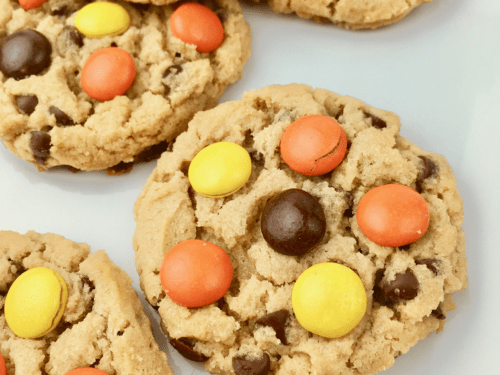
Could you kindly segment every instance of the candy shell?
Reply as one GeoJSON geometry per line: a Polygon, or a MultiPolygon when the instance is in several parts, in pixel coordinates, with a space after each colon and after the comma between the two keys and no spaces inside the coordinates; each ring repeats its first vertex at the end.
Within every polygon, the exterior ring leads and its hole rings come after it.
{"type": "Polygon", "coordinates": [[[82,70],[80,79],[83,90],[91,97],[97,100],[102,101],[112,100],[114,97],[125,94],[132,84],[135,77],[135,64],[131,55],[124,50],[116,47],[109,47],[99,50],[88,58],[82,70]]]}
{"type": "Polygon", "coordinates": [[[201,150],[193,159],[188,170],[188,177],[194,190],[200,194],[209,197],[223,197],[232,194],[241,188],[248,180],[251,174],[252,167],[250,156],[246,150],[235,143],[227,142],[219,142],[208,146],[201,150]]]}
{"type": "Polygon", "coordinates": [[[119,4],[103,1],[88,4],[79,10],[75,18],[75,26],[81,33],[90,38],[101,38],[107,36],[115,36],[123,33],[130,27],[130,16],[126,10],[119,4]]]}
{"type": "Polygon", "coordinates": [[[170,25],[172,33],[175,37],[188,44],[195,44],[198,52],[207,53],[215,51],[222,43],[224,39],[224,31],[222,23],[216,14],[209,8],[203,5],[195,3],[187,3],[180,6],[175,10],[170,19],[170,25]]]}
{"type": "Polygon", "coordinates": [[[343,130],[335,119],[322,115],[308,115],[298,119],[288,126],[281,139],[280,148],[281,155],[286,164],[293,170],[301,174],[308,176],[317,176],[330,172],[340,164],[345,156],[347,148],[347,139],[343,130]]]}
{"type": "Polygon", "coordinates": [[[292,291],[292,307],[298,322],[307,330],[322,337],[337,338],[346,335],[358,324],[365,314],[367,303],[366,291],[362,282],[357,274],[348,267],[335,263],[330,262],[315,264],[302,273],[297,280],[292,291]]]}
{"type": "Polygon", "coordinates": [[[5,375],[7,374],[7,370],[5,361],[1,353],[0,355],[0,375],[5,375]]]}
{"type": "Polygon", "coordinates": [[[428,228],[430,217],[429,209],[426,201],[418,192],[407,186],[395,184],[390,184],[377,187],[367,192],[361,199],[358,205],[356,213],[356,220],[362,232],[371,240],[379,245],[392,247],[408,245],[416,241],[424,235],[428,228]]]}
{"type": "Polygon", "coordinates": [[[96,368],[92,368],[88,367],[86,368],[78,368],[70,371],[65,374],[66,375],[109,375],[104,371],[96,368]]]}
{"type": "Polygon", "coordinates": [[[167,252],[162,262],[160,272],[161,284],[165,292],[172,300],[180,305],[188,307],[201,307],[215,302],[224,296],[231,284],[233,273],[232,265],[228,255],[221,247],[209,242],[195,239],[181,241],[167,252]]]}
{"type": "Polygon", "coordinates": [[[38,267],[29,270],[20,275],[13,283],[10,287],[5,302],[5,316],[7,323],[13,332],[18,336],[24,338],[37,338],[43,336],[51,331],[56,327],[63,315],[68,298],[68,292],[66,284],[63,278],[56,272],[50,269],[43,267],[38,267]]]}
{"type": "MultiPolygon", "coordinates": [[[[48,1],[49,0],[19,0],[19,4],[24,8],[22,9],[28,10],[37,8],[44,4],[44,3],[48,1]]],[[[1,371],[0,373],[1,375],[1,371]]]]}

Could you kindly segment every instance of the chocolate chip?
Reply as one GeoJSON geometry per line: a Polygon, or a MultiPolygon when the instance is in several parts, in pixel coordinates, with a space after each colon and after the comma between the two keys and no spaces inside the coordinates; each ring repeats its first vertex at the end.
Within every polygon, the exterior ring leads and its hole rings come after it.
{"type": "Polygon", "coordinates": [[[382,129],[387,127],[387,125],[385,121],[378,117],[369,113],[365,113],[367,112],[364,113],[367,118],[371,118],[371,124],[374,128],[378,129],[382,129]]]}
{"type": "Polygon", "coordinates": [[[64,112],[58,108],[54,106],[50,106],[49,109],[49,113],[54,115],[55,116],[57,125],[66,126],[70,126],[75,125],[74,121],[64,112]]]}
{"type": "Polygon", "coordinates": [[[62,52],[64,52],[68,49],[77,47],[80,48],[84,45],[82,34],[73,26],[66,25],[61,32],[58,37],[57,42],[58,49],[62,52]]]}
{"type": "Polygon", "coordinates": [[[268,326],[274,329],[276,336],[282,343],[282,344],[287,345],[287,342],[285,332],[285,326],[287,321],[290,314],[287,310],[280,310],[269,314],[257,320],[255,324],[261,325],[268,326]]]}
{"type": "Polygon", "coordinates": [[[431,312],[431,316],[432,316],[438,319],[439,320],[445,320],[446,318],[446,317],[442,310],[440,306],[438,306],[437,309],[436,309],[431,312]]]}
{"type": "Polygon", "coordinates": [[[140,153],[134,158],[134,162],[148,162],[157,159],[161,156],[162,153],[166,151],[169,145],[169,142],[165,141],[163,141],[144,150],[140,153]]]}
{"type": "Polygon", "coordinates": [[[36,95],[21,95],[16,98],[17,105],[22,111],[28,115],[32,114],[34,111],[38,103],[38,99],[36,95]]]}
{"type": "Polygon", "coordinates": [[[171,74],[178,74],[182,72],[183,70],[183,68],[179,65],[172,65],[164,71],[162,78],[166,78],[171,74]]]}
{"type": "Polygon", "coordinates": [[[117,43],[115,42],[113,42],[109,45],[112,47],[118,47],[117,43]]]}
{"type": "Polygon", "coordinates": [[[44,35],[34,30],[22,30],[8,36],[4,41],[0,49],[0,70],[8,77],[12,77],[18,80],[28,76],[40,73],[50,65],[51,61],[50,57],[52,50],[51,44],[44,35]]]}
{"type": "Polygon", "coordinates": [[[415,262],[418,265],[426,265],[428,269],[434,273],[434,275],[438,275],[439,271],[438,272],[439,261],[436,259],[416,259],[415,262]]]}
{"type": "Polygon", "coordinates": [[[418,280],[411,270],[407,269],[405,273],[397,274],[394,280],[390,282],[383,283],[382,288],[383,292],[388,296],[392,298],[396,298],[406,300],[410,300],[415,298],[418,294],[419,284],[418,280]]]}
{"type": "Polygon", "coordinates": [[[348,206],[348,208],[344,211],[343,216],[346,217],[350,218],[354,216],[353,210],[354,200],[352,194],[348,192],[345,192],[345,199],[348,206]]]}
{"type": "Polygon", "coordinates": [[[404,251],[408,251],[410,248],[411,244],[409,244],[405,245],[399,246],[399,249],[404,251]]]}
{"type": "Polygon", "coordinates": [[[270,356],[266,353],[262,353],[261,357],[255,357],[248,355],[242,355],[233,357],[232,364],[234,370],[236,375],[267,375],[270,370],[270,356]]]}
{"type": "Polygon", "coordinates": [[[87,286],[89,289],[89,291],[93,291],[95,288],[94,284],[93,283],[88,276],[84,275],[85,276],[81,276],[81,280],[83,284],[87,286]]]}
{"type": "Polygon", "coordinates": [[[184,337],[177,339],[170,339],[170,343],[174,349],[175,349],[184,357],[192,361],[199,362],[204,362],[209,358],[197,352],[193,349],[195,344],[193,340],[184,337]]]}
{"type": "Polygon", "coordinates": [[[430,178],[436,175],[437,173],[437,165],[430,159],[424,156],[418,156],[421,160],[421,168],[419,171],[416,182],[416,191],[420,193],[422,190],[422,185],[425,179],[430,178]]]}
{"type": "Polygon", "coordinates": [[[262,213],[261,226],[263,237],[274,250],[285,255],[302,255],[319,244],[323,237],[326,231],[326,218],[322,207],[317,199],[305,191],[298,189],[290,189],[282,192],[271,198],[266,204],[262,213]]]}
{"type": "Polygon", "coordinates": [[[52,15],[57,16],[63,16],[67,15],[69,11],[67,6],[63,5],[61,7],[56,9],[52,10],[52,15]]]}
{"type": "Polygon", "coordinates": [[[393,305],[393,301],[384,293],[380,285],[384,276],[385,270],[383,269],[378,269],[375,274],[375,278],[373,292],[373,300],[381,305],[390,307],[393,305]]]}
{"type": "Polygon", "coordinates": [[[115,176],[130,172],[132,170],[133,166],[133,162],[128,163],[122,162],[121,162],[116,165],[108,168],[106,170],[107,175],[115,175],[115,176]]]}
{"type": "Polygon", "coordinates": [[[35,159],[39,164],[44,165],[47,159],[50,155],[51,141],[51,137],[48,133],[41,131],[35,131],[31,133],[30,147],[33,153],[35,159]]]}

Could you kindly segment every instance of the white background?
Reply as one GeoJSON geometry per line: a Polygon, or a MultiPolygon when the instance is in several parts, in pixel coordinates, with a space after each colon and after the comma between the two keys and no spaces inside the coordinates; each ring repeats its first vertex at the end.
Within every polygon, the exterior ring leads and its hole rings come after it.
{"type": "MultiPolygon", "coordinates": [[[[244,14],[252,29],[252,55],[245,68],[242,80],[230,87],[221,101],[238,100],[244,91],[273,84],[303,83],[357,98],[373,106],[394,112],[401,117],[402,135],[423,149],[444,155],[454,170],[465,208],[466,255],[468,259],[469,289],[455,294],[457,309],[448,314],[444,331],[439,334],[432,333],[397,361],[384,375],[441,375],[500,374],[497,358],[500,354],[500,245],[500,0],[435,0],[420,7],[399,23],[373,31],[350,31],[328,24],[319,24],[290,15],[277,15],[266,5],[243,4],[244,14]]],[[[142,297],[133,258],[132,239],[135,226],[132,210],[133,204],[156,162],[135,167],[130,174],[114,177],[98,172],[74,174],[62,171],[38,173],[34,167],[17,159],[0,145],[0,229],[24,233],[29,230],[58,233],[74,241],[88,243],[94,251],[102,249],[135,280],[134,287],[142,297]]],[[[202,366],[186,361],[168,346],[154,318],[155,337],[168,354],[176,375],[202,374],[202,366]]],[[[148,306],[146,310],[150,317],[156,316],[148,306]]]]}

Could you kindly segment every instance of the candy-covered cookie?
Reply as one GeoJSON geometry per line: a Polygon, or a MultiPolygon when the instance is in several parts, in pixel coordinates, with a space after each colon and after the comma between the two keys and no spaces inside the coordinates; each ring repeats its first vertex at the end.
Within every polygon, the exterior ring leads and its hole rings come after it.
{"type": "Polygon", "coordinates": [[[165,353],[160,350],[153,337],[149,320],[127,274],[113,263],[102,249],[92,254],[87,244],[78,244],[54,234],[39,234],[31,231],[24,235],[7,231],[0,231],[0,374],[38,375],[63,375],[67,373],[82,375],[92,375],[173,374],[165,353]]]}
{"type": "MultiPolygon", "coordinates": [[[[288,14],[294,13],[303,18],[311,18],[320,23],[331,22],[343,27],[351,29],[373,29],[399,21],[417,7],[433,0],[340,0],[331,2],[315,0],[296,1],[274,0],[268,0],[269,4],[275,12],[288,14]]],[[[262,2],[262,0],[253,0],[257,2],[262,2]]]]}
{"type": "MultiPolygon", "coordinates": [[[[463,208],[453,173],[444,157],[421,149],[399,135],[400,121],[395,114],[374,108],[356,99],[302,85],[268,87],[247,92],[241,100],[222,104],[214,109],[198,113],[190,123],[187,131],[177,138],[172,150],[163,154],[135,204],[136,230],[134,236],[135,259],[142,287],[149,302],[158,309],[164,329],[175,348],[190,359],[202,361],[209,372],[241,375],[290,374],[374,374],[391,366],[396,358],[433,331],[442,331],[448,313],[453,310],[452,293],[468,286],[462,226],[463,208]],[[165,281],[179,281],[179,274],[163,266],[171,253],[187,241],[197,241],[197,252],[209,254],[208,247],[221,247],[231,260],[232,280],[221,299],[193,308],[171,295],[175,292],[165,281]],[[235,191],[231,175],[219,160],[236,158],[232,151],[220,157],[203,151],[227,142],[244,149],[251,159],[251,172],[235,191]],[[217,184],[231,194],[218,197],[205,194],[194,188],[191,167],[199,156],[206,162],[205,169],[220,179],[217,184]],[[287,164],[282,150],[302,145],[291,154],[302,154],[308,168],[295,172],[296,162],[287,164]],[[295,142],[284,141],[289,130],[298,124],[307,128],[295,142]],[[378,189],[393,199],[382,200],[369,198],[378,189]],[[320,175],[311,175],[310,171],[323,164],[329,167],[320,175]],[[319,156],[312,152],[319,145],[327,145],[319,156]],[[402,201],[403,209],[387,215],[402,201]],[[388,238],[401,240],[396,244],[382,242],[388,238]],[[342,151],[342,133],[346,139],[346,148],[342,151]]],[[[220,267],[208,266],[202,271],[210,274],[196,283],[181,282],[183,295],[194,296],[211,284],[220,285],[224,272],[209,272],[220,267]]],[[[180,275],[189,276],[205,261],[199,255],[196,261],[185,262],[180,275]]],[[[207,177],[198,181],[202,187],[211,183],[207,177]]]]}
{"type": "Polygon", "coordinates": [[[83,0],[50,0],[45,2],[0,0],[0,138],[7,148],[17,156],[33,164],[41,171],[56,166],[64,165],[83,170],[109,169],[112,174],[131,167],[133,162],[149,160],[160,155],[178,134],[184,130],[195,112],[213,107],[227,86],[240,78],[243,67],[250,54],[250,31],[236,0],[211,0],[168,6],[160,6],[114,1],[87,2],[83,0]]]}

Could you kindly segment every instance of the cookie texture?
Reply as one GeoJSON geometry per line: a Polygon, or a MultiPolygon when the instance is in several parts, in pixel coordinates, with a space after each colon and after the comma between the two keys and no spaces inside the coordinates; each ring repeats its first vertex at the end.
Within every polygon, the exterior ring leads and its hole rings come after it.
{"type": "MultiPolygon", "coordinates": [[[[319,23],[328,22],[332,22],[340,26],[351,29],[373,29],[396,22],[404,17],[421,4],[429,2],[433,0],[336,0],[332,1],[316,0],[294,0],[290,1],[278,0],[268,0],[269,4],[275,12],[288,14],[294,13],[303,18],[312,18],[319,23]]],[[[253,0],[259,2],[259,0],[253,0]]]]}
{"type": "MultiPolygon", "coordinates": [[[[176,6],[158,6],[118,2],[130,15],[131,23],[127,30],[119,35],[100,38],[88,38],[75,29],[75,17],[78,11],[88,3],[82,0],[50,0],[39,8],[26,11],[16,1],[0,0],[0,46],[4,45],[7,38],[20,31],[34,30],[46,38],[50,44],[41,53],[50,56],[49,65],[28,65],[30,74],[21,78],[10,76],[7,64],[0,70],[0,138],[6,147],[17,156],[33,164],[41,171],[56,166],[64,165],[83,170],[94,170],[110,168],[123,169],[129,163],[147,160],[159,155],[178,134],[183,131],[195,112],[214,107],[226,87],[240,78],[243,67],[250,54],[250,31],[236,0],[221,0],[202,2],[213,9],[223,22],[225,40],[213,53],[198,53],[194,45],[184,43],[171,34],[169,19],[176,6]],[[83,91],[80,81],[83,66],[92,53],[107,47],[118,47],[129,53],[134,60],[136,71],[132,85],[124,94],[107,101],[94,100],[83,91]]],[[[41,38],[30,31],[32,35],[25,38],[41,38]]]]}
{"type": "Polygon", "coordinates": [[[31,231],[24,235],[8,231],[0,231],[0,351],[6,362],[8,375],[35,375],[39,374],[60,375],[79,367],[95,367],[105,371],[110,375],[131,374],[174,374],[167,361],[167,355],[160,350],[152,335],[150,322],[136,293],[132,288],[132,281],[125,272],[115,265],[102,250],[92,253],[86,244],[75,243],[61,236],[53,234],[41,234],[31,231]],[[16,336],[7,325],[4,313],[5,298],[9,287],[20,274],[27,270],[36,267],[47,267],[60,274],[68,286],[69,298],[62,320],[52,332],[38,339],[23,339],[16,336]]]}
{"type": "Polygon", "coordinates": [[[163,154],[137,200],[134,209],[137,227],[133,238],[136,264],[142,287],[149,302],[158,309],[164,330],[181,352],[203,362],[209,373],[246,374],[245,368],[261,368],[250,373],[290,374],[374,374],[389,368],[396,358],[433,331],[442,331],[448,313],[453,310],[452,293],[467,287],[467,272],[462,227],[463,207],[452,170],[443,156],[424,151],[399,135],[400,123],[397,115],[370,106],[356,99],[302,85],[272,86],[247,92],[242,100],[224,103],[211,110],[198,113],[190,123],[187,131],[177,138],[172,150],[163,154]],[[320,262],[337,262],[350,268],[358,274],[366,290],[367,310],[359,324],[347,335],[332,340],[307,332],[294,317],[291,299],[292,288],[299,275],[309,267],[320,262]],[[206,240],[221,246],[230,256],[234,270],[232,285],[221,301],[208,306],[192,309],[175,304],[162,290],[159,272],[164,254],[178,242],[192,238],[206,240]],[[418,191],[428,204],[430,212],[429,229],[417,242],[399,248],[381,246],[369,240],[360,230],[356,221],[356,208],[362,196],[371,188],[390,183],[406,185],[418,191]],[[261,231],[261,214],[268,200],[280,192],[297,187],[317,198],[323,207],[326,219],[326,233],[318,245],[306,254],[298,256],[283,255],[271,249],[261,231]],[[337,119],[347,136],[348,150],[345,159],[333,172],[318,177],[308,177],[295,173],[282,161],[279,150],[280,139],[286,128],[296,119],[309,114],[322,114],[337,119]],[[252,173],[247,183],[236,193],[224,198],[208,198],[194,192],[190,185],[187,173],[190,162],[202,148],[219,141],[235,142],[248,150],[252,160],[252,173]],[[398,298],[393,289],[410,291],[411,298],[398,298]]]}

